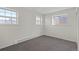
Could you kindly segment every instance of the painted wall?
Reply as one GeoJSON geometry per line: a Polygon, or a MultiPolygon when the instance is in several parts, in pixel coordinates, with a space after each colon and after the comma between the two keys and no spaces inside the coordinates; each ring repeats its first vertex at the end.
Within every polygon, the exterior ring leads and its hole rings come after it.
{"type": "Polygon", "coordinates": [[[18,19],[16,20],[18,20],[18,24],[16,25],[0,25],[0,48],[3,48],[10,45],[16,44],[16,43],[24,41],[38,36],[42,35],[42,25],[36,25],[36,21],[35,17],[38,15],[41,16],[41,14],[37,13],[27,10],[27,8],[10,8],[15,10],[16,10],[16,11],[18,15],[18,19]],[[25,38],[26,38],[26,39],[25,40],[25,38]]]}
{"type": "Polygon", "coordinates": [[[79,8],[77,8],[77,38],[78,48],[78,52],[79,50],[79,8]]]}
{"type": "MultiPolygon", "coordinates": [[[[54,37],[56,37],[67,40],[74,41],[76,42],[77,40],[77,23],[79,25],[77,22],[79,21],[77,20],[76,19],[76,9],[74,8],[67,9],[59,11],[49,14],[43,15],[42,14],[38,13],[28,10],[26,9],[28,8],[10,8],[15,10],[16,10],[16,11],[18,15],[18,24],[16,25],[0,25],[0,48],[4,48],[4,47],[18,43],[23,41],[28,40],[32,38],[37,37],[41,35],[46,35],[54,37]],[[51,22],[51,16],[56,15],[60,15],[61,14],[67,14],[68,16],[67,24],[65,25],[60,26],[56,25],[52,25],[51,22]],[[43,25],[36,25],[36,21],[35,18],[37,15],[41,16],[42,15],[43,19],[43,25]]],[[[78,13],[79,15],[79,10],[78,13]]],[[[79,44],[79,39],[78,42],[79,44]]]]}
{"type": "Polygon", "coordinates": [[[45,34],[49,36],[56,37],[67,40],[72,41],[78,42],[77,41],[77,26],[76,13],[76,8],[69,8],[71,9],[66,9],[59,11],[49,14],[46,14],[45,17],[45,26],[46,24],[45,29],[46,29],[45,34]],[[55,15],[61,15],[62,14],[67,14],[68,20],[67,19],[67,24],[65,25],[53,25],[51,24],[52,22],[51,18],[52,19],[51,17],[55,15]]]}

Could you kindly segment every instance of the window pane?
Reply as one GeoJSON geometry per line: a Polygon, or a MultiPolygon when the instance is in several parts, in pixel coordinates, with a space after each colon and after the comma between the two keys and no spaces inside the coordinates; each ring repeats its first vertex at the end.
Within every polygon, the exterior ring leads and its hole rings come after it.
{"type": "Polygon", "coordinates": [[[9,10],[5,8],[0,8],[0,24],[16,24],[16,12],[11,10],[9,10]]]}
{"type": "Polygon", "coordinates": [[[0,24],[5,24],[5,21],[4,20],[0,20],[0,24]]]}
{"type": "Polygon", "coordinates": [[[12,14],[12,17],[16,17],[16,14],[12,14]]]}
{"type": "Polygon", "coordinates": [[[12,24],[16,24],[16,18],[12,18],[12,24]]]}
{"type": "Polygon", "coordinates": [[[36,16],[36,24],[39,25],[40,25],[41,20],[40,16],[36,16]]]}
{"type": "Polygon", "coordinates": [[[10,13],[15,14],[17,13],[12,11],[12,12],[10,13]]]}
{"type": "Polygon", "coordinates": [[[6,9],[6,13],[11,13],[11,11],[7,10],[6,9]]]}
{"type": "Polygon", "coordinates": [[[4,17],[0,17],[0,24],[5,24],[5,18],[4,17]]]}
{"type": "Polygon", "coordinates": [[[12,13],[12,17],[16,17],[16,12],[10,12],[12,13]]]}
{"type": "Polygon", "coordinates": [[[11,16],[11,11],[7,10],[6,11],[6,16],[12,17],[11,16]]]}
{"type": "Polygon", "coordinates": [[[60,19],[59,21],[60,17],[61,16],[56,16],[54,17],[55,19],[56,26],[57,25],[61,24],[60,23],[60,19]]]}
{"type": "Polygon", "coordinates": [[[0,16],[5,16],[5,12],[0,12],[0,16]]]}
{"type": "Polygon", "coordinates": [[[16,21],[16,18],[12,18],[12,21],[16,21]]]}
{"type": "Polygon", "coordinates": [[[11,17],[11,13],[6,13],[6,17],[7,16],[11,17]]]}
{"type": "Polygon", "coordinates": [[[0,20],[5,20],[5,17],[0,17],[0,20]]]}
{"type": "Polygon", "coordinates": [[[5,12],[5,9],[0,9],[0,12],[5,12]]]}
{"type": "Polygon", "coordinates": [[[56,25],[54,17],[52,15],[52,25],[56,25]]]}
{"type": "Polygon", "coordinates": [[[6,18],[6,20],[10,20],[10,18],[6,18]]]}
{"type": "Polygon", "coordinates": [[[5,16],[5,9],[0,9],[0,16],[5,16]]]}
{"type": "Polygon", "coordinates": [[[7,23],[5,24],[11,24],[11,18],[6,18],[5,22],[7,23]]]}

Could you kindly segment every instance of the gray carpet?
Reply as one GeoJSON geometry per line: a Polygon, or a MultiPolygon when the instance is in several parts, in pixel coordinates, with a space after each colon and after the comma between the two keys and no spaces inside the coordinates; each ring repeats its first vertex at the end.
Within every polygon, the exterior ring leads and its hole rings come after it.
{"type": "Polygon", "coordinates": [[[0,50],[1,51],[77,51],[77,44],[74,42],[63,40],[58,38],[46,36],[42,36],[35,38],[21,43],[7,47],[0,50]]]}

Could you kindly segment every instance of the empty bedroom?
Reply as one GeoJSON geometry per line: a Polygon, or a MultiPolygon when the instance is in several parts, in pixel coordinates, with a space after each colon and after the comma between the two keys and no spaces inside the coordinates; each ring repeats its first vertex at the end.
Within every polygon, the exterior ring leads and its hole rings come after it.
{"type": "Polygon", "coordinates": [[[0,51],[78,51],[79,49],[79,41],[78,34],[79,34],[78,30],[79,20],[78,22],[79,16],[79,8],[77,7],[0,7],[0,51]]]}

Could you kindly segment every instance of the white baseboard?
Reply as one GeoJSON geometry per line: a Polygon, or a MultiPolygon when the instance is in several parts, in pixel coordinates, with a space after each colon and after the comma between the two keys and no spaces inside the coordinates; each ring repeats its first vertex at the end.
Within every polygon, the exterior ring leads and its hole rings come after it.
{"type": "Polygon", "coordinates": [[[4,44],[6,45],[0,46],[0,49],[5,48],[12,45],[20,43],[24,41],[25,41],[38,37],[42,35],[32,34],[32,35],[23,37],[19,39],[15,39],[17,40],[13,42],[15,43],[4,44]]]}
{"type": "MultiPolygon", "coordinates": [[[[36,33],[32,34],[28,36],[26,35],[27,36],[23,35],[25,36],[19,39],[15,39],[17,40],[13,42],[15,43],[11,43],[11,42],[8,44],[7,44],[0,46],[0,49],[10,46],[16,44],[29,40],[30,40],[37,37],[42,36],[41,34],[37,35],[39,34],[36,33]]],[[[55,36],[49,35],[45,35],[48,36],[54,37],[55,36]]],[[[59,38],[58,36],[57,38],[59,38]]],[[[75,42],[74,40],[73,42],[75,42]]],[[[62,38],[61,37],[61,39],[62,39],[62,38]]],[[[71,40],[70,39],[70,41],[71,41],[71,40]]]]}
{"type": "Polygon", "coordinates": [[[30,40],[37,37],[41,36],[42,35],[38,35],[32,34],[32,35],[24,37],[20,38],[22,39],[17,40],[16,44],[17,43],[20,43],[25,41],[30,40]]]}
{"type": "Polygon", "coordinates": [[[77,41],[73,40],[71,40],[59,37],[58,36],[46,35],[47,36],[59,38],[65,40],[74,42],[78,42],[77,41]]]}

